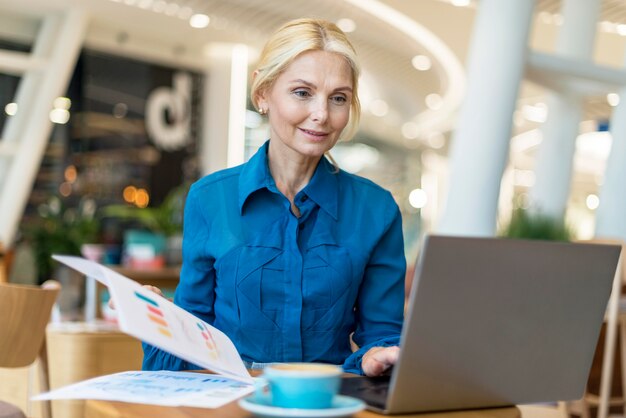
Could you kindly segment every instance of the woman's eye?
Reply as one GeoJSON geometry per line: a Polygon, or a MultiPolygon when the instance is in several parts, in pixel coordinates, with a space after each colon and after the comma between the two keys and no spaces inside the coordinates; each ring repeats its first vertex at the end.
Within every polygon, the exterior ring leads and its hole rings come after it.
{"type": "Polygon", "coordinates": [[[304,98],[310,96],[310,94],[308,91],[304,90],[296,90],[292,93],[298,97],[304,98]]]}
{"type": "Polygon", "coordinates": [[[347,101],[346,97],[342,96],[334,96],[330,99],[336,104],[345,104],[347,101]]]}

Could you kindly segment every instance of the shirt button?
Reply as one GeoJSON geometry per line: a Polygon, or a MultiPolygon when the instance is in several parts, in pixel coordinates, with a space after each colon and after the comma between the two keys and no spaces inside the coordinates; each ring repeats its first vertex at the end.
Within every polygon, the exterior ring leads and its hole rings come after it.
{"type": "Polygon", "coordinates": [[[304,229],[304,223],[300,223],[298,226],[298,227],[300,230],[304,229]]]}
{"type": "Polygon", "coordinates": [[[304,195],[300,198],[301,203],[302,202],[305,202],[308,198],[308,196],[304,195]]]}

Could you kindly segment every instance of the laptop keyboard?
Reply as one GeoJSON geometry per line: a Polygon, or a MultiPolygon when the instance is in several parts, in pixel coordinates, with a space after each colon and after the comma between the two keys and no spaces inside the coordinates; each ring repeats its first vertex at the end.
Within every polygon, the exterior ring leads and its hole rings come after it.
{"type": "Polygon", "coordinates": [[[390,384],[390,376],[368,377],[361,376],[359,377],[346,377],[342,379],[340,391],[341,394],[361,399],[369,405],[373,407],[381,410],[385,409],[386,402],[390,384]]]}

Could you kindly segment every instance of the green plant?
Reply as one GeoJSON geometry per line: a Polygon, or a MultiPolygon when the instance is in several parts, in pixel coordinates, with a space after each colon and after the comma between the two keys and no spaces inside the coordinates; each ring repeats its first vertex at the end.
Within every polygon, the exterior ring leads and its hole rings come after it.
{"type": "Polygon", "coordinates": [[[537,239],[561,241],[570,241],[573,237],[573,232],[569,226],[565,224],[564,220],[555,218],[541,213],[535,213],[522,209],[516,209],[513,213],[510,222],[501,233],[501,236],[509,238],[516,238],[537,239]]]}
{"type": "Polygon", "coordinates": [[[166,236],[170,236],[182,233],[184,200],[188,189],[188,185],[181,185],[171,190],[162,203],[158,206],[142,208],[128,205],[112,205],[104,207],[101,211],[102,216],[109,217],[114,217],[123,220],[133,220],[138,222],[152,232],[164,234],[166,236]]]}
{"type": "Polygon", "coordinates": [[[91,199],[82,199],[77,207],[67,207],[63,199],[57,196],[53,196],[46,203],[39,206],[38,211],[39,217],[26,223],[22,228],[25,238],[29,240],[33,246],[40,281],[48,279],[54,270],[55,263],[50,256],[56,253],[62,254],[80,255],[80,248],[82,244],[96,241],[99,231],[99,222],[96,216],[96,203],[91,199]]]}

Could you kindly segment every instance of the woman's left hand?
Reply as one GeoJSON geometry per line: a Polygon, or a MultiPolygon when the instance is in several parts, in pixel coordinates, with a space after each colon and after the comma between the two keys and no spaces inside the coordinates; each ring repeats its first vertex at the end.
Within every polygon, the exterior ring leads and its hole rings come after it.
{"type": "Polygon", "coordinates": [[[393,346],[391,347],[374,347],[368,350],[363,356],[361,366],[365,375],[370,376],[379,376],[396,363],[399,355],[399,346],[393,346]]]}

